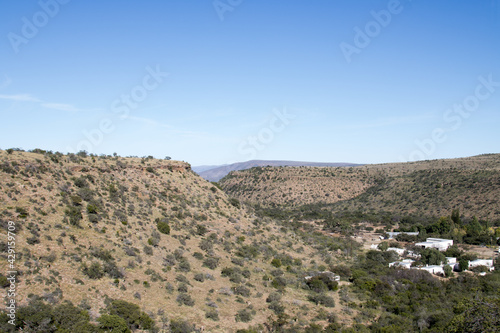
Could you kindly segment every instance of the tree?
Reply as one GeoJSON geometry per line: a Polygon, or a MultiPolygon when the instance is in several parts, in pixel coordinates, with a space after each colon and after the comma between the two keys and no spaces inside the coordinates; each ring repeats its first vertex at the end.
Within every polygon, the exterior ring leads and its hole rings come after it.
{"type": "Polygon", "coordinates": [[[381,242],[377,247],[378,249],[382,251],[386,251],[389,247],[389,246],[388,242],[384,241],[385,242],[381,242]]]}
{"type": "Polygon", "coordinates": [[[126,333],[131,332],[127,325],[127,322],[122,318],[117,315],[103,315],[96,320],[99,322],[99,328],[108,332],[117,333],[126,333]]]}
{"type": "Polygon", "coordinates": [[[459,209],[453,209],[451,215],[451,219],[456,225],[461,226],[462,224],[460,217],[460,213],[459,209]]]}
{"type": "Polygon", "coordinates": [[[451,333],[460,332],[468,333],[469,332],[498,332],[498,328],[500,327],[500,300],[496,299],[489,300],[485,299],[479,300],[468,301],[458,304],[455,309],[455,313],[457,313],[450,323],[447,331],[451,333]]]}
{"type": "Polygon", "coordinates": [[[432,248],[428,248],[421,251],[421,261],[426,264],[431,265],[440,265],[446,262],[446,258],[444,254],[438,250],[432,248]]]}
{"type": "Polygon", "coordinates": [[[168,223],[164,220],[157,219],[157,227],[160,232],[164,234],[170,234],[170,227],[168,223]]]}
{"type": "Polygon", "coordinates": [[[463,258],[459,260],[459,264],[458,269],[460,272],[467,270],[469,266],[469,261],[466,259],[463,258]]]}
{"type": "Polygon", "coordinates": [[[444,267],[444,271],[445,277],[450,277],[452,274],[452,269],[450,265],[445,265],[444,267]]]}

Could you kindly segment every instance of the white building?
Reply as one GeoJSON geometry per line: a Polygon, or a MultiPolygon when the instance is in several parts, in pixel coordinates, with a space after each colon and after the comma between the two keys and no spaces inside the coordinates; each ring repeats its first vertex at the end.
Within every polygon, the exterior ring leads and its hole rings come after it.
{"type": "Polygon", "coordinates": [[[389,267],[391,267],[395,266],[399,268],[410,269],[412,264],[415,261],[411,259],[403,259],[405,260],[393,262],[389,264],[389,267]]]}
{"type": "Polygon", "coordinates": [[[456,257],[446,257],[448,265],[449,264],[456,264],[457,262],[457,261],[456,257]]]}
{"type": "Polygon", "coordinates": [[[426,265],[428,266],[418,268],[418,269],[423,270],[425,270],[432,274],[443,274],[444,276],[444,271],[443,266],[435,265],[426,265]]]}
{"type": "Polygon", "coordinates": [[[440,251],[446,251],[449,247],[453,245],[453,240],[436,238],[427,238],[425,242],[420,242],[415,244],[416,246],[420,246],[426,248],[435,248],[439,250],[440,251]]]}
{"type": "Polygon", "coordinates": [[[489,271],[493,271],[494,269],[493,259],[477,259],[473,261],[469,261],[469,266],[468,264],[469,269],[479,266],[484,266],[488,267],[489,271]]]}
{"type": "Polygon", "coordinates": [[[387,251],[395,251],[398,255],[402,256],[404,254],[405,250],[406,249],[397,248],[393,247],[389,247],[388,249],[387,247],[387,251]]]}
{"type": "Polygon", "coordinates": [[[404,234],[414,236],[418,236],[419,232],[386,232],[388,239],[392,239],[396,237],[397,235],[404,234]]]}

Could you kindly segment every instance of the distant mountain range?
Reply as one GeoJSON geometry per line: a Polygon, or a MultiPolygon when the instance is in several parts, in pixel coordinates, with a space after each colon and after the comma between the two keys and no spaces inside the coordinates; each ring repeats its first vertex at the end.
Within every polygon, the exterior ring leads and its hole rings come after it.
{"type": "Polygon", "coordinates": [[[291,161],[256,160],[249,161],[224,165],[208,166],[198,166],[192,167],[192,170],[199,174],[200,176],[209,181],[218,181],[227,175],[229,172],[249,169],[255,167],[260,167],[271,166],[275,167],[280,166],[292,166],[296,167],[301,166],[324,167],[345,167],[358,166],[361,164],[345,163],[331,163],[313,162],[291,161]]]}

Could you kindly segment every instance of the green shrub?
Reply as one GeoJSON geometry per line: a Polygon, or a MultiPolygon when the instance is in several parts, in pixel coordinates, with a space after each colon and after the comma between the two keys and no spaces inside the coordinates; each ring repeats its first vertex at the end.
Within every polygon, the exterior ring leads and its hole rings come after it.
{"type": "Polygon", "coordinates": [[[108,305],[107,309],[110,315],[116,315],[125,320],[129,328],[133,330],[141,328],[146,330],[154,328],[154,321],[145,313],[141,311],[138,305],[126,301],[120,300],[114,300],[108,305]]]}
{"type": "Polygon", "coordinates": [[[82,273],[88,276],[89,278],[94,279],[99,279],[103,277],[105,273],[101,266],[99,262],[93,262],[89,267],[85,264],[82,265],[82,273]]]}
{"type": "Polygon", "coordinates": [[[213,270],[213,269],[217,268],[219,263],[219,259],[218,258],[210,257],[208,258],[206,258],[203,262],[203,266],[208,267],[208,268],[213,270]]]}
{"type": "Polygon", "coordinates": [[[81,213],[81,211],[79,207],[71,206],[67,206],[66,210],[64,211],[65,215],[69,218],[69,221],[71,225],[78,226],[80,225],[80,221],[83,217],[81,213]]]}
{"type": "Polygon", "coordinates": [[[235,198],[231,198],[229,201],[231,205],[237,208],[240,208],[240,204],[239,200],[235,198]]]}
{"type": "Polygon", "coordinates": [[[282,263],[280,259],[276,258],[275,258],[271,261],[271,265],[277,268],[281,267],[282,265],[282,263]]]}
{"type": "Polygon", "coordinates": [[[21,207],[16,207],[16,213],[20,214],[19,215],[19,218],[26,218],[29,214],[28,212],[25,208],[21,207]]]}
{"type": "Polygon", "coordinates": [[[235,317],[235,320],[238,322],[249,322],[251,321],[253,316],[251,311],[248,309],[243,309],[238,311],[235,317]]]}
{"type": "Polygon", "coordinates": [[[326,307],[334,307],[335,305],[334,299],[331,297],[324,294],[315,294],[317,295],[312,295],[308,296],[308,300],[318,305],[320,304],[326,307]]]}
{"type": "Polygon", "coordinates": [[[157,225],[158,231],[164,234],[170,234],[170,227],[167,221],[157,219],[157,225]]]}
{"type": "Polygon", "coordinates": [[[108,315],[104,314],[106,315],[101,315],[97,320],[99,323],[99,328],[107,332],[120,333],[126,333],[131,332],[129,328],[128,327],[127,322],[122,318],[116,315],[108,315]]]}

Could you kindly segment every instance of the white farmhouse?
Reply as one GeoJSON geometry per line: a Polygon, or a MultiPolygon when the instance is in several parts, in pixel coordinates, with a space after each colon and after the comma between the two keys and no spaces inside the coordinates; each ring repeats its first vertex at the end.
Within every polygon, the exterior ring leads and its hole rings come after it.
{"type": "Polygon", "coordinates": [[[444,271],[443,266],[437,265],[425,265],[427,266],[423,267],[418,268],[418,269],[427,271],[432,274],[444,274],[444,271]]]}
{"type": "Polygon", "coordinates": [[[489,270],[492,271],[494,270],[494,266],[493,261],[492,259],[477,259],[473,261],[469,261],[469,269],[479,266],[484,266],[488,267],[489,270]]]}
{"type": "Polygon", "coordinates": [[[425,242],[420,242],[415,244],[416,246],[420,246],[426,248],[435,248],[439,250],[440,251],[446,251],[449,247],[453,245],[453,240],[436,238],[427,238],[425,242]]]}

